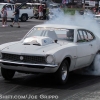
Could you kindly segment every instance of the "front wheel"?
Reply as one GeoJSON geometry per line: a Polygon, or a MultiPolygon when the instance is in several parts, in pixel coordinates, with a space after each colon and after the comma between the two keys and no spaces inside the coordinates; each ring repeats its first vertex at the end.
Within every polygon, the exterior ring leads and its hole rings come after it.
{"type": "Polygon", "coordinates": [[[7,80],[11,80],[13,77],[15,73],[15,71],[8,69],[2,68],[1,66],[1,73],[4,79],[7,80]]]}
{"type": "Polygon", "coordinates": [[[55,77],[58,83],[63,84],[65,84],[67,81],[69,74],[69,65],[67,60],[64,60],[61,64],[59,68],[55,74],[55,77]]]}

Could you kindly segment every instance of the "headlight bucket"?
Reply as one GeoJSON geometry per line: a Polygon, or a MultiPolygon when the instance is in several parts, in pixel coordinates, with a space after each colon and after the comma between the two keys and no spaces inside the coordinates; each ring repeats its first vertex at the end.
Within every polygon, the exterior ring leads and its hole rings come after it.
{"type": "Polygon", "coordinates": [[[54,64],[54,57],[51,55],[47,55],[46,58],[46,62],[50,64],[54,64]]]}

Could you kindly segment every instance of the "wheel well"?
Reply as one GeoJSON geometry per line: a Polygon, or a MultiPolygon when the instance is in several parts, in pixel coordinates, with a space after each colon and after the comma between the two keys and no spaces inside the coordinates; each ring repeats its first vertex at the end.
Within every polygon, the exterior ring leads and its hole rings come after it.
{"type": "Polygon", "coordinates": [[[71,61],[70,57],[66,57],[65,60],[67,60],[70,67],[71,61]]]}
{"type": "Polygon", "coordinates": [[[25,13],[23,14],[22,14],[21,18],[24,14],[25,15],[28,17],[28,14],[26,13],[25,13]]]}

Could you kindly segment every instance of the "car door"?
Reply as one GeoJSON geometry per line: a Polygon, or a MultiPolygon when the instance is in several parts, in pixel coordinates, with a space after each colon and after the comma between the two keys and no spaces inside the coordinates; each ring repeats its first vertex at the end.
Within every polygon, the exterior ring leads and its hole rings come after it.
{"type": "Polygon", "coordinates": [[[98,49],[96,39],[92,32],[91,32],[87,30],[86,29],[86,33],[88,36],[88,41],[90,44],[92,49],[91,53],[92,51],[92,55],[95,55],[98,49]]]}
{"type": "Polygon", "coordinates": [[[13,14],[13,6],[11,5],[7,5],[7,14],[8,18],[13,18],[14,17],[13,14]]]}
{"type": "Polygon", "coordinates": [[[95,48],[95,41],[94,43],[95,39],[95,38],[92,34],[85,30],[78,30],[77,39],[77,58],[75,67],[80,68],[85,66],[89,64],[93,58],[94,51],[93,48],[95,48]],[[90,35],[91,39],[89,37],[90,35]]]}
{"type": "Polygon", "coordinates": [[[26,4],[27,5],[23,5],[20,9],[20,18],[22,14],[27,14],[29,16],[27,17],[32,17],[33,15],[33,9],[31,9],[30,5],[26,4]]]}

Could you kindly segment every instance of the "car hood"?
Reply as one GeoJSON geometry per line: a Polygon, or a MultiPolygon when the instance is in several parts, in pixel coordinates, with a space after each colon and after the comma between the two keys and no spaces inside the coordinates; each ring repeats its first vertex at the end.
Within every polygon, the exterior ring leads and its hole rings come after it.
{"type": "Polygon", "coordinates": [[[19,43],[15,43],[11,45],[4,47],[1,51],[1,52],[6,53],[20,54],[38,54],[39,56],[39,54],[43,55],[47,53],[45,52],[47,52],[52,49],[52,50],[60,46],[60,44],[54,43],[47,45],[43,46],[33,45],[25,45],[21,42],[17,42],[19,43]]]}

